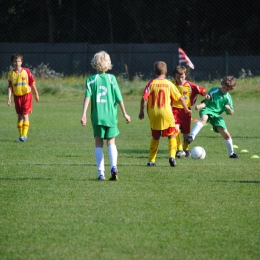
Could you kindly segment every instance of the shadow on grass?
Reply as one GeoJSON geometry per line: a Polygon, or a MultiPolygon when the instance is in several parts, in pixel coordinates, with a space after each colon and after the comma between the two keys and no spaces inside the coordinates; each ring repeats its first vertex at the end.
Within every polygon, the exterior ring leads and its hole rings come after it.
{"type": "Polygon", "coordinates": [[[260,181],[253,180],[251,181],[243,180],[239,181],[233,180],[229,181],[225,180],[217,180],[212,182],[218,182],[229,183],[233,183],[231,182],[235,183],[239,183],[252,184],[260,184],[260,181]]]}
{"type": "MultiPolygon", "coordinates": [[[[69,178],[67,179],[66,177],[65,179],[61,178],[56,179],[50,178],[34,178],[22,177],[18,178],[20,177],[16,178],[0,178],[0,181],[60,181],[62,179],[64,181],[84,181],[82,182],[91,181],[98,181],[96,177],[94,179],[93,177],[86,179],[87,178],[83,179],[69,178]]],[[[109,178],[108,178],[104,181],[109,181],[109,178]]],[[[99,182],[101,182],[100,180],[99,182]]]]}

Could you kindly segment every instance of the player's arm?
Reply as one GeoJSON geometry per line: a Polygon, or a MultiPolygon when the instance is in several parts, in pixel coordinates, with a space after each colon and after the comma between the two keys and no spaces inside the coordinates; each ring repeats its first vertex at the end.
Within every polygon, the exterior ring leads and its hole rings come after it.
{"type": "Polygon", "coordinates": [[[228,114],[231,115],[234,113],[234,112],[228,104],[224,106],[226,107],[225,108],[228,110],[228,114]]]}
{"type": "Polygon", "coordinates": [[[205,104],[204,102],[200,104],[195,106],[195,110],[199,110],[205,107],[206,107],[206,102],[205,104]]]}
{"type": "Polygon", "coordinates": [[[206,97],[205,98],[205,99],[210,100],[210,96],[205,89],[202,93],[202,96],[206,97]]]}
{"type": "Polygon", "coordinates": [[[147,103],[147,100],[143,99],[145,98],[142,98],[140,104],[140,109],[139,116],[138,116],[140,120],[144,119],[144,109],[147,103]]]}
{"type": "Polygon", "coordinates": [[[35,95],[36,102],[39,102],[39,95],[34,81],[30,86],[33,91],[35,95]]]}
{"type": "Polygon", "coordinates": [[[187,106],[186,102],[184,101],[182,97],[180,97],[179,101],[180,101],[185,111],[186,114],[187,112],[190,116],[192,114],[192,110],[190,110],[187,106]]]}
{"type": "Polygon", "coordinates": [[[125,108],[124,103],[122,100],[119,104],[123,114],[123,116],[126,120],[127,123],[130,123],[131,122],[131,118],[130,117],[126,112],[125,108]]]}
{"type": "Polygon", "coordinates": [[[83,105],[83,109],[81,121],[82,126],[85,126],[87,122],[86,114],[87,112],[88,107],[90,102],[90,98],[89,97],[85,97],[84,100],[83,105]]]}
{"type": "Polygon", "coordinates": [[[8,88],[8,101],[7,102],[8,106],[11,106],[11,102],[12,90],[12,86],[9,85],[8,88]]]}

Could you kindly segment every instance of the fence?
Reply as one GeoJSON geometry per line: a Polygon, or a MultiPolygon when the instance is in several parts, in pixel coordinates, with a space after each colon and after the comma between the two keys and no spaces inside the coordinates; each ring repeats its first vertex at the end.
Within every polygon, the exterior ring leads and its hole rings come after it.
{"type": "MultiPolygon", "coordinates": [[[[110,54],[113,65],[111,73],[120,74],[131,79],[136,75],[145,79],[153,78],[153,65],[155,61],[161,60],[166,62],[168,66],[168,75],[171,76],[173,69],[178,63],[178,44],[167,43],[161,44],[99,44],[77,43],[60,43],[56,44],[44,43],[0,43],[0,69],[3,73],[8,71],[11,64],[10,57],[14,52],[18,52],[24,54],[24,61],[23,65],[31,67],[38,67],[41,63],[48,64],[50,69],[67,76],[72,75],[83,75],[94,72],[90,64],[91,59],[95,53],[101,50],[105,50],[110,54]]],[[[260,74],[260,56],[229,56],[227,52],[222,56],[214,57],[204,57],[188,56],[195,66],[195,70],[190,70],[191,77],[195,80],[209,80],[218,79],[229,74],[239,77],[243,68],[246,74],[248,71],[255,76],[260,74]]]]}

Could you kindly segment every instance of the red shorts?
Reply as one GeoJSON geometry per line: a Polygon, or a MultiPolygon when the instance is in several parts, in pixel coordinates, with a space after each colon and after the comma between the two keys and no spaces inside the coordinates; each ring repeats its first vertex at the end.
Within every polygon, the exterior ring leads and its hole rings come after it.
{"type": "Polygon", "coordinates": [[[175,122],[176,124],[180,125],[180,127],[181,133],[185,134],[189,134],[190,133],[191,123],[191,117],[187,112],[186,114],[184,109],[172,107],[172,111],[174,116],[175,122]]]}
{"type": "Polygon", "coordinates": [[[168,129],[162,130],[155,130],[151,129],[152,135],[152,136],[156,138],[160,138],[160,136],[164,137],[173,135],[177,133],[177,131],[175,127],[169,127],[168,129]]]}
{"type": "Polygon", "coordinates": [[[24,115],[26,114],[30,114],[32,111],[32,92],[31,92],[27,94],[22,96],[15,96],[14,94],[14,100],[16,112],[18,114],[24,115]]]}

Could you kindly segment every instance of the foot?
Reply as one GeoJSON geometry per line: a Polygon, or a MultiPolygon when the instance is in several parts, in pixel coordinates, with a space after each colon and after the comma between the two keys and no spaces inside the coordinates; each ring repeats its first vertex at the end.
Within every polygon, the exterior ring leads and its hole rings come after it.
{"type": "Polygon", "coordinates": [[[240,157],[236,154],[234,153],[228,157],[238,159],[240,157]]]}
{"type": "Polygon", "coordinates": [[[21,142],[26,142],[27,140],[28,139],[24,136],[22,136],[19,138],[21,142]]]}
{"type": "Polygon", "coordinates": [[[104,181],[105,180],[105,176],[104,175],[100,175],[97,179],[99,181],[104,181]]]}
{"type": "Polygon", "coordinates": [[[170,156],[169,161],[171,167],[176,167],[177,164],[175,159],[172,157],[171,158],[170,156]]]}
{"type": "Polygon", "coordinates": [[[116,167],[114,165],[111,170],[111,177],[108,179],[111,181],[117,181],[118,177],[118,172],[116,167]]]}
{"type": "Polygon", "coordinates": [[[192,136],[190,136],[192,135],[188,136],[186,142],[187,140],[188,145],[189,144],[194,140],[192,136]]]}
{"type": "Polygon", "coordinates": [[[182,150],[180,150],[176,152],[176,156],[177,158],[181,158],[186,156],[186,153],[182,150]]]}
{"type": "Polygon", "coordinates": [[[191,152],[188,150],[186,150],[185,153],[186,154],[185,157],[189,157],[187,158],[191,157],[191,152]]]}
{"type": "Polygon", "coordinates": [[[147,165],[147,166],[151,167],[156,166],[156,164],[152,162],[148,162],[147,165]]]}

